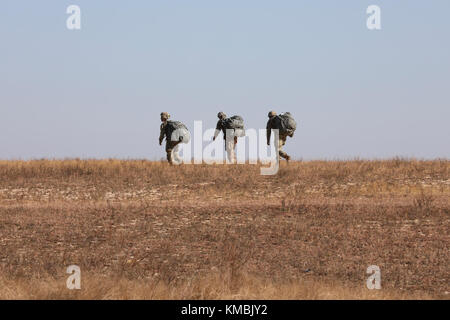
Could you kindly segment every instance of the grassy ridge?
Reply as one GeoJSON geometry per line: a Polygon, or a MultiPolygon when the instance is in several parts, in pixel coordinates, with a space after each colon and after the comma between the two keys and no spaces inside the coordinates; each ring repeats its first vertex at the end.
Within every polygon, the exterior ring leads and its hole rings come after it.
{"type": "Polygon", "coordinates": [[[279,298],[317,299],[332,298],[447,298],[449,248],[450,178],[450,160],[421,161],[392,159],[383,161],[320,161],[283,163],[277,176],[260,176],[258,165],[185,165],[172,168],[165,163],[136,160],[74,160],[0,161],[0,298],[175,298],[236,299],[279,298]],[[84,275],[81,293],[65,289],[65,268],[73,263],[79,265],[84,275]],[[382,290],[377,293],[365,289],[366,268],[374,263],[382,269],[382,290]]]}

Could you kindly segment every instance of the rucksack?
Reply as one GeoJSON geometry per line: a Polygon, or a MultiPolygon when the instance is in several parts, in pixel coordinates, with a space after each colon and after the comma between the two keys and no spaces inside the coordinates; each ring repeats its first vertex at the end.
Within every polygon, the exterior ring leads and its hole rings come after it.
{"type": "Polygon", "coordinates": [[[178,121],[173,121],[169,120],[166,124],[165,129],[166,135],[168,140],[177,141],[181,141],[184,143],[188,143],[190,139],[190,135],[189,131],[186,126],[182,123],[178,121]]]}
{"type": "Polygon", "coordinates": [[[281,134],[285,134],[291,136],[293,135],[296,129],[297,125],[297,123],[289,112],[285,112],[287,113],[280,114],[278,117],[280,118],[280,127],[279,129],[281,134]]]}
{"type": "Polygon", "coordinates": [[[242,117],[237,115],[236,115],[229,118],[226,118],[224,122],[226,129],[243,129],[244,127],[244,121],[242,117]]]}
{"type": "Polygon", "coordinates": [[[240,137],[245,136],[244,123],[244,121],[242,117],[238,115],[236,115],[229,118],[224,119],[224,125],[225,129],[233,129],[234,131],[234,135],[240,137]]]}

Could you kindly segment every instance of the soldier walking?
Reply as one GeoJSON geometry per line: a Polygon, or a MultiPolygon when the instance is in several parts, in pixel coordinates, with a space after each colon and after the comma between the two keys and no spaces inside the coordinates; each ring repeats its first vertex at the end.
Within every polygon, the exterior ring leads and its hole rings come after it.
{"type": "Polygon", "coordinates": [[[225,148],[229,161],[233,163],[236,161],[235,150],[237,144],[238,138],[245,135],[244,126],[244,122],[241,116],[235,116],[227,118],[225,112],[220,112],[216,115],[219,119],[217,123],[216,128],[213,139],[214,142],[221,130],[223,133],[223,137],[225,141],[225,148]],[[230,136],[226,136],[228,132],[230,136]]]}
{"type": "Polygon", "coordinates": [[[266,126],[267,134],[266,132],[267,138],[267,145],[270,145],[270,141],[271,133],[272,129],[278,130],[279,135],[278,136],[278,155],[283,158],[288,162],[291,158],[287,153],[282,150],[282,148],[285,144],[288,136],[292,138],[295,130],[296,130],[296,123],[289,112],[279,115],[277,115],[275,111],[270,111],[268,114],[269,119],[266,126]]]}
{"type": "Polygon", "coordinates": [[[190,135],[188,130],[185,125],[180,122],[176,121],[172,121],[168,120],[170,116],[167,112],[163,112],[160,114],[161,118],[161,124],[160,129],[159,144],[161,145],[165,137],[166,139],[166,144],[165,149],[167,156],[167,161],[172,165],[174,159],[177,164],[182,162],[180,158],[178,152],[180,143],[188,143],[190,139],[190,135]]]}

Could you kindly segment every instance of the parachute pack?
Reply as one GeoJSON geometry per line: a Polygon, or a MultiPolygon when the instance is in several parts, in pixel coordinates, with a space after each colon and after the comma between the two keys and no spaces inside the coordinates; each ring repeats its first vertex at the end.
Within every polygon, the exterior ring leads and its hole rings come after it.
{"type": "Polygon", "coordinates": [[[244,123],[244,121],[242,117],[238,115],[236,115],[231,117],[224,120],[224,125],[226,129],[233,129],[234,131],[234,135],[238,137],[240,137],[245,136],[244,123]]]}
{"type": "Polygon", "coordinates": [[[296,129],[297,125],[297,123],[289,112],[285,112],[285,113],[278,115],[279,119],[280,126],[279,131],[280,129],[280,134],[285,134],[292,137],[296,129]]]}
{"type": "Polygon", "coordinates": [[[166,126],[165,125],[166,137],[169,138],[169,136],[171,141],[180,141],[183,143],[188,143],[190,140],[190,135],[189,131],[186,126],[182,123],[178,121],[174,121],[168,120],[166,126]]]}

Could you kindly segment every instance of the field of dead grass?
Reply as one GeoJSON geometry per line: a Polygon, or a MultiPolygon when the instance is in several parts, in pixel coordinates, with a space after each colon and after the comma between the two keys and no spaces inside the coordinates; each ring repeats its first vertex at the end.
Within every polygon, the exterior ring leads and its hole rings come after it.
{"type": "Polygon", "coordinates": [[[449,266],[450,160],[425,161],[396,159],[381,161],[317,161],[284,163],[276,176],[260,176],[258,165],[187,165],[171,167],[163,162],[107,160],[66,160],[0,161],[0,299],[18,299],[86,298],[91,299],[248,299],[373,299],[436,298],[449,299],[449,266]],[[382,289],[373,291],[365,288],[366,270],[369,265],[377,265],[381,268],[382,289]],[[73,264],[80,266],[82,273],[82,290],[66,289],[66,267],[73,264]]]}

